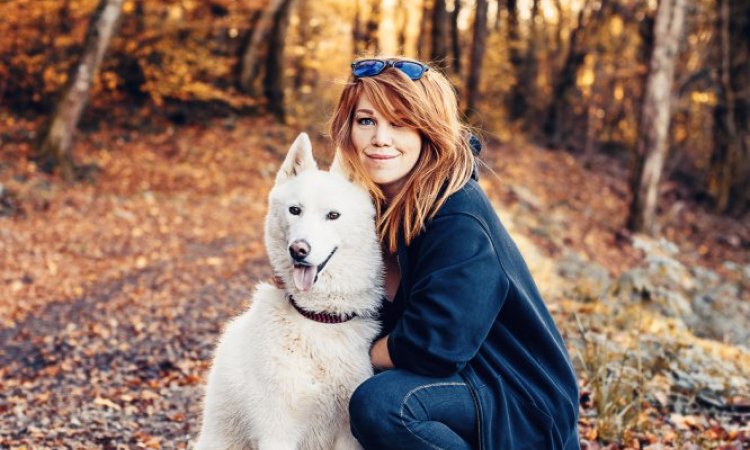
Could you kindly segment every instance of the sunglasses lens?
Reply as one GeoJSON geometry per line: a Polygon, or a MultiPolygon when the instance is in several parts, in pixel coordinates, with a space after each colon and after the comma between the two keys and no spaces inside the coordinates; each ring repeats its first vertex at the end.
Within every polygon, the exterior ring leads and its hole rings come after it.
{"type": "Polygon", "coordinates": [[[423,66],[414,62],[404,61],[399,61],[394,63],[394,67],[400,70],[407,75],[410,79],[414,80],[418,80],[424,74],[425,70],[425,66],[423,66]]]}
{"type": "Polygon", "coordinates": [[[366,60],[355,63],[352,70],[353,74],[358,77],[365,77],[374,76],[382,72],[385,67],[386,63],[384,61],[370,60],[366,60]]]}

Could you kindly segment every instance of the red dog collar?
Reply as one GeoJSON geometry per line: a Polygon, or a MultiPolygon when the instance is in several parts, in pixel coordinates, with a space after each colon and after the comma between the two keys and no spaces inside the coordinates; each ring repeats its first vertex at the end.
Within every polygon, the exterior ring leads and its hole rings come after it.
{"type": "Polygon", "coordinates": [[[295,301],[292,295],[288,295],[289,301],[294,308],[302,315],[308,319],[321,323],[334,324],[346,322],[356,317],[355,313],[342,315],[323,312],[311,312],[300,307],[295,301]]]}

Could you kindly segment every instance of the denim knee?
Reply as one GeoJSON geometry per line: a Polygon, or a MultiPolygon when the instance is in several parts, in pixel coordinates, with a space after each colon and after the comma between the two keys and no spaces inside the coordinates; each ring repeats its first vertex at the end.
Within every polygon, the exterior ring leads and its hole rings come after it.
{"type": "Polygon", "coordinates": [[[398,423],[400,400],[394,397],[394,390],[386,388],[377,376],[363,382],[353,393],[349,405],[350,419],[352,432],[357,440],[371,442],[386,438],[398,423]]]}

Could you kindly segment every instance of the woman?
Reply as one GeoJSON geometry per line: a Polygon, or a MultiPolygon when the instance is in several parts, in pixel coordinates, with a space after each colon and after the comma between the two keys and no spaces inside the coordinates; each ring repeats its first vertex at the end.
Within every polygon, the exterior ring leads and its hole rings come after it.
{"type": "Polygon", "coordinates": [[[472,178],[474,160],[466,127],[460,121],[455,92],[444,75],[422,63],[397,58],[356,61],[332,118],[331,129],[340,166],[368,189],[376,202],[378,231],[386,262],[386,298],[383,309],[383,333],[370,350],[373,366],[380,372],[362,384],[353,394],[350,404],[352,432],[366,449],[579,449],[577,430],[578,402],[577,382],[562,339],[536,287],[524,261],[478,184],[472,178]]]}

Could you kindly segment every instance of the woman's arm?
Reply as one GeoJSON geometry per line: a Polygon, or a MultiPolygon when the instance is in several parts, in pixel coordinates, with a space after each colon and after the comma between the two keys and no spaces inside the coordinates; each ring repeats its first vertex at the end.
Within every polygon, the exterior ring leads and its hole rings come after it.
{"type": "Polygon", "coordinates": [[[373,367],[378,370],[384,370],[393,368],[394,366],[390,356],[387,343],[388,335],[386,335],[375,342],[371,349],[370,354],[373,367]]]}
{"type": "Polygon", "coordinates": [[[502,267],[492,240],[480,221],[472,215],[458,213],[436,218],[425,231],[412,267],[413,281],[409,294],[408,306],[385,342],[388,356],[395,367],[426,375],[437,376],[448,376],[459,371],[475,356],[492,327],[509,291],[510,281],[502,267]]]}

